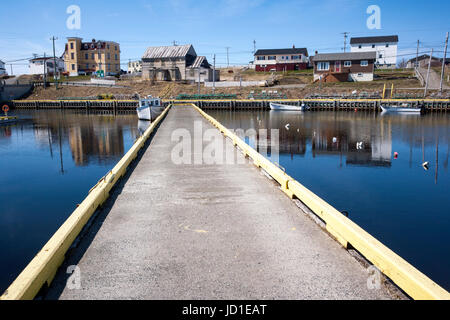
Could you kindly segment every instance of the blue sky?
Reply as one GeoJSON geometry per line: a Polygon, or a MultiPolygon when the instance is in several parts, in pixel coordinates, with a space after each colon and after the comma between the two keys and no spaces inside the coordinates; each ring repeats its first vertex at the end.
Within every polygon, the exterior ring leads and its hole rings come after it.
{"type": "MultiPolygon", "coordinates": [[[[226,47],[230,47],[230,65],[246,64],[252,59],[253,39],[257,48],[271,48],[306,47],[312,56],[315,50],[321,52],[341,52],[343,47],[343,31],[350,32],[350,36],[399,35],[399,59],[415,53],[417,39],[422,41],[420,52],[427,52],[432,48],[438,51],[437,56],[442,56],[446,31],[450,31],[450,2],[437,0],[421,1],[412,0],[408,1],[292,0],[140,0],[119,1],[115,0],[25,1],[15,1],[3,2],[2,29],[0,33],[0,59],[6,62],[28,58],[35,54],[52,54],[52,44],[50,39],[54,34],[57,38],[57,55],[62,54],[66,37],[79,36],[87,40],[96,39],[116,41],[121,44],[121,62],[124,70],[129,59],[139,59],[147,46],[169,45],[174,41],[180,44],[192,43],[198,54],[206,56],[212,63],[212,55],[216,53],[218,66],[226,65],[226,47]],[[66,10],[69,5],[78,5],[81,9],[81,30],[69,30],[66,26],[67,15],[66,10]],[[381,10],[381,30],[369,30],[365,22],[369,16],[366,12],[368,5],[378,5],[381,10]]],[[[14,73],[28,73],[27,60],[13,62],[14,73]]]]}

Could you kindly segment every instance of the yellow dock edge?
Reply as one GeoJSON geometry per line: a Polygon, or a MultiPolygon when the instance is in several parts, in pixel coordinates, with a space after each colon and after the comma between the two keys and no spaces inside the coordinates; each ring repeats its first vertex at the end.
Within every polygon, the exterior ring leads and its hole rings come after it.
{"type": "Polygon", "coordinates": [[[191,105],[217,128],[246,154],[252,159],[255,165],[262,168],[278,182],[285,193],[292,198],[296,197],[301,201],[326,223],[326,229],[332,235],[347,249],[349,243],[384,274],[388,277],[400,288],[412,298],[418,300],[449,300],[450,296],[448,292],[368,233],[329,204],[288,175],[277,166],[264,157],[240,138],[194,104],[191,105]]]}
{"type": "Polygon", "coordinates": [[[56,232],[3,294],[0,298],[0,300],[30,300],[34,298],[45,284],[50,285],[59,267],[64,260],[65,254],[97,208],[108,199],[110,191],[121,177],[125,174],[127,169],[132,161],[137,157],[139,151],[144,145],[156,127],[161,121],[172,106],[170,104],[164,111],[150,126],[141,137],[139,137],[127,153],[122,158],[111,171],[106,174],[90,191],[88,196],[84,200],[56,232]]]}

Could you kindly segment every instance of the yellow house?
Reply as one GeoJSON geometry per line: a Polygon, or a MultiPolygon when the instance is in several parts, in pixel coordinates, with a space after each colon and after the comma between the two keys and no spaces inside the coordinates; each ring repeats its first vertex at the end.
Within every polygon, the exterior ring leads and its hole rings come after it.
{"type": "Polygon", "coordinates": [[[65,47],[64,59],[66,70],[72,76],[91,74],[102,70],[104,75],[113,75],[120,74],[120,46],[118,43],[111,41],[93,40],[90,42],[83,42],[81,38],[73,37],[69,37],[65,47]]]}

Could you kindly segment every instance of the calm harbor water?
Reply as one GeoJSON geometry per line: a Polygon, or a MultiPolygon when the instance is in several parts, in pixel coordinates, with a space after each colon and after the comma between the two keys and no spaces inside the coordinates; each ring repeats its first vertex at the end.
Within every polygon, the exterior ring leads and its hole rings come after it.
{"type": "Polygon", "coordinates": [[[87,193],[106,172],[111,169],[131,146],[147,124],[139,122],[135,114],[114,116],[109,114],[100,115],[54,111],[19,111],[14,113],[24,120],[16,125],[0,125],[0,282],[0,292],[4,291],[73,211],[78,203],[86,197],[87,193]]]}
{"type": "MultiPolygon", "coordinates": [[[[429,114],[425,115],[385,115],[357,112],[249,112],[209,111],[208,113],[229,129],[279,129],[279,162],[287,173],[341,211],[347,211],[351,219],[436,282],[450,290],[450,176],[448,170],[450,139],[450,115],[429,114]],[[425,160],[429,162],[428,171],[421,167],[425,160]]],[[[251,138],[247,138],[250,144],[256,144],[251,138]]]]}
{"type": "MultiPolygon", "coordinates": [[[[289,174],[340,210],[348,211],[350,218],[446,289],[450,289],[450,201],[449,194],[450,182],[448,168],[450,137],[450,116],[433,114],[422,116],[382,116],[371,113],[321,112],[292,113],[280,112],[237,112],[212,111],[208,112],[229,128],[252,129],[279,129],[280,145],[279,161],[289,174]],[[427,171],[422,166],[424,160],[430,163],[427,171]]],[[[25,120],[15,125],[0,126],[0,268],[0,291],[6,289],[39,250],[86,196],[88,191],[106,172],[112,168],[146,127],[134,114],[113,116],[109,114],[62,113],[58,111],[23,111],[15,113],[25,120]]]]}

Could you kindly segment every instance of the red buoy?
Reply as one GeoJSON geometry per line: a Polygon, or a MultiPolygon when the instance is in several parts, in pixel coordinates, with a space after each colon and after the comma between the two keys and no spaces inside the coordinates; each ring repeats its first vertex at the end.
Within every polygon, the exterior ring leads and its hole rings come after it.
{"type": "Polygon", "coordinates": [[[398,157],[398,152],[394,152],[394,159],[397,159],[398,157]]]}

